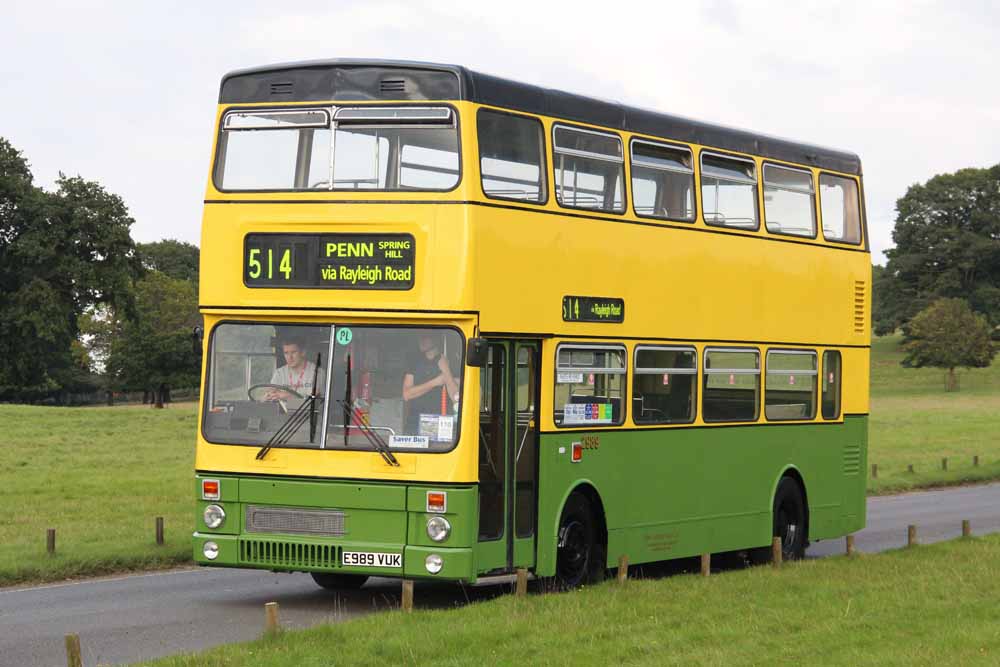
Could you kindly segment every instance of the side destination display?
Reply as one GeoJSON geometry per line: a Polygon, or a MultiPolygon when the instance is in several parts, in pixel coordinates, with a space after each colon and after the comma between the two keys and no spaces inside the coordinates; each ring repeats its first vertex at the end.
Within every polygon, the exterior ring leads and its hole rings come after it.
{"type": "Polygon", "coordinates": [[[415,262],[415,240],[411,234],[265,234],[247,234],[244,245],[243,279],[245,286],[253,288],[306,288],[408,290],[414,286],[415,262]]]}
{"type": "Polygon", "coordinates": [[[589,322],[622,323],[624,319],[624,300],[619,298],[592,297],[586,296],[563,296],[562,317],[565,322],[589,322]]]}

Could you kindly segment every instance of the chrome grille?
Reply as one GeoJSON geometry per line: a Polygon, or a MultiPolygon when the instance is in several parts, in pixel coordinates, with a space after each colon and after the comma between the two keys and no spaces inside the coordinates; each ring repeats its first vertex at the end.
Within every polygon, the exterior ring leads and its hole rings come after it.
{"type": "Polygon", "coordinates": [[[294,543],[242,538],[239,542],[239,557],[241,563],[257,565],[334,569],[338,567],[340,547],[334,545],[294,543]]]}
{"type": "Polygon", "coordinates": [[[248,505],[246,509],[245,528],[247,532],[318,535],[340,537],[346,534],[344,512],[339,510],[306,509],[248,505]]]}

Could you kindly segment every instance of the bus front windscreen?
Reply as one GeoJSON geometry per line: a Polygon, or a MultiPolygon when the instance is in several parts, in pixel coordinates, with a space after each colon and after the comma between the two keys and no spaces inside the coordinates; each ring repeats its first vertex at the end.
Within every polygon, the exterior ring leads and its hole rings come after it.
{"type": "Polygon", "coordinates": [[[458,441],[464,339],[455,328],[435,328],[237,323],[218,324],[212,335],[203,432],[208,442],[292,448],[376,451],[385,448],[395,451],[437,452],[451,450],[458,441]]]}

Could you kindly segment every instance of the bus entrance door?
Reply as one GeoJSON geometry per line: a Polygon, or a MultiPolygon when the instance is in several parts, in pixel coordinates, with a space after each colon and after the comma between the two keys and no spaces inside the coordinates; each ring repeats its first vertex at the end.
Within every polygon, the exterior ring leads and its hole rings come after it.
{"type": "Polygon", "coordinates": [[[479,442],[479,530],[478,571],[485,572],[534,566],[537,502],[538,390],[539,382],[539,344],[535,341],[490,341],[487,364],[481,373],[481,392],[479,442]]]}

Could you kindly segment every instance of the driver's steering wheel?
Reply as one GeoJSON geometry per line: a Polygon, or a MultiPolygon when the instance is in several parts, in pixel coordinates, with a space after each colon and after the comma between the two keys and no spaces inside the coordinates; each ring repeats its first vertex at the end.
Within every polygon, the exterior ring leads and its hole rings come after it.
{"type": "Polygon", "coordinates": [[[247,392],[249,400],[257,402],[262,402],[264,398],[256,398],[253,394],[254,391],[263,388],[272,389],[277,389],[288,392],[297,398],[301,399],[304,397],[289,386],[270,383],[262,383],[250,387],[247,392]]]}

